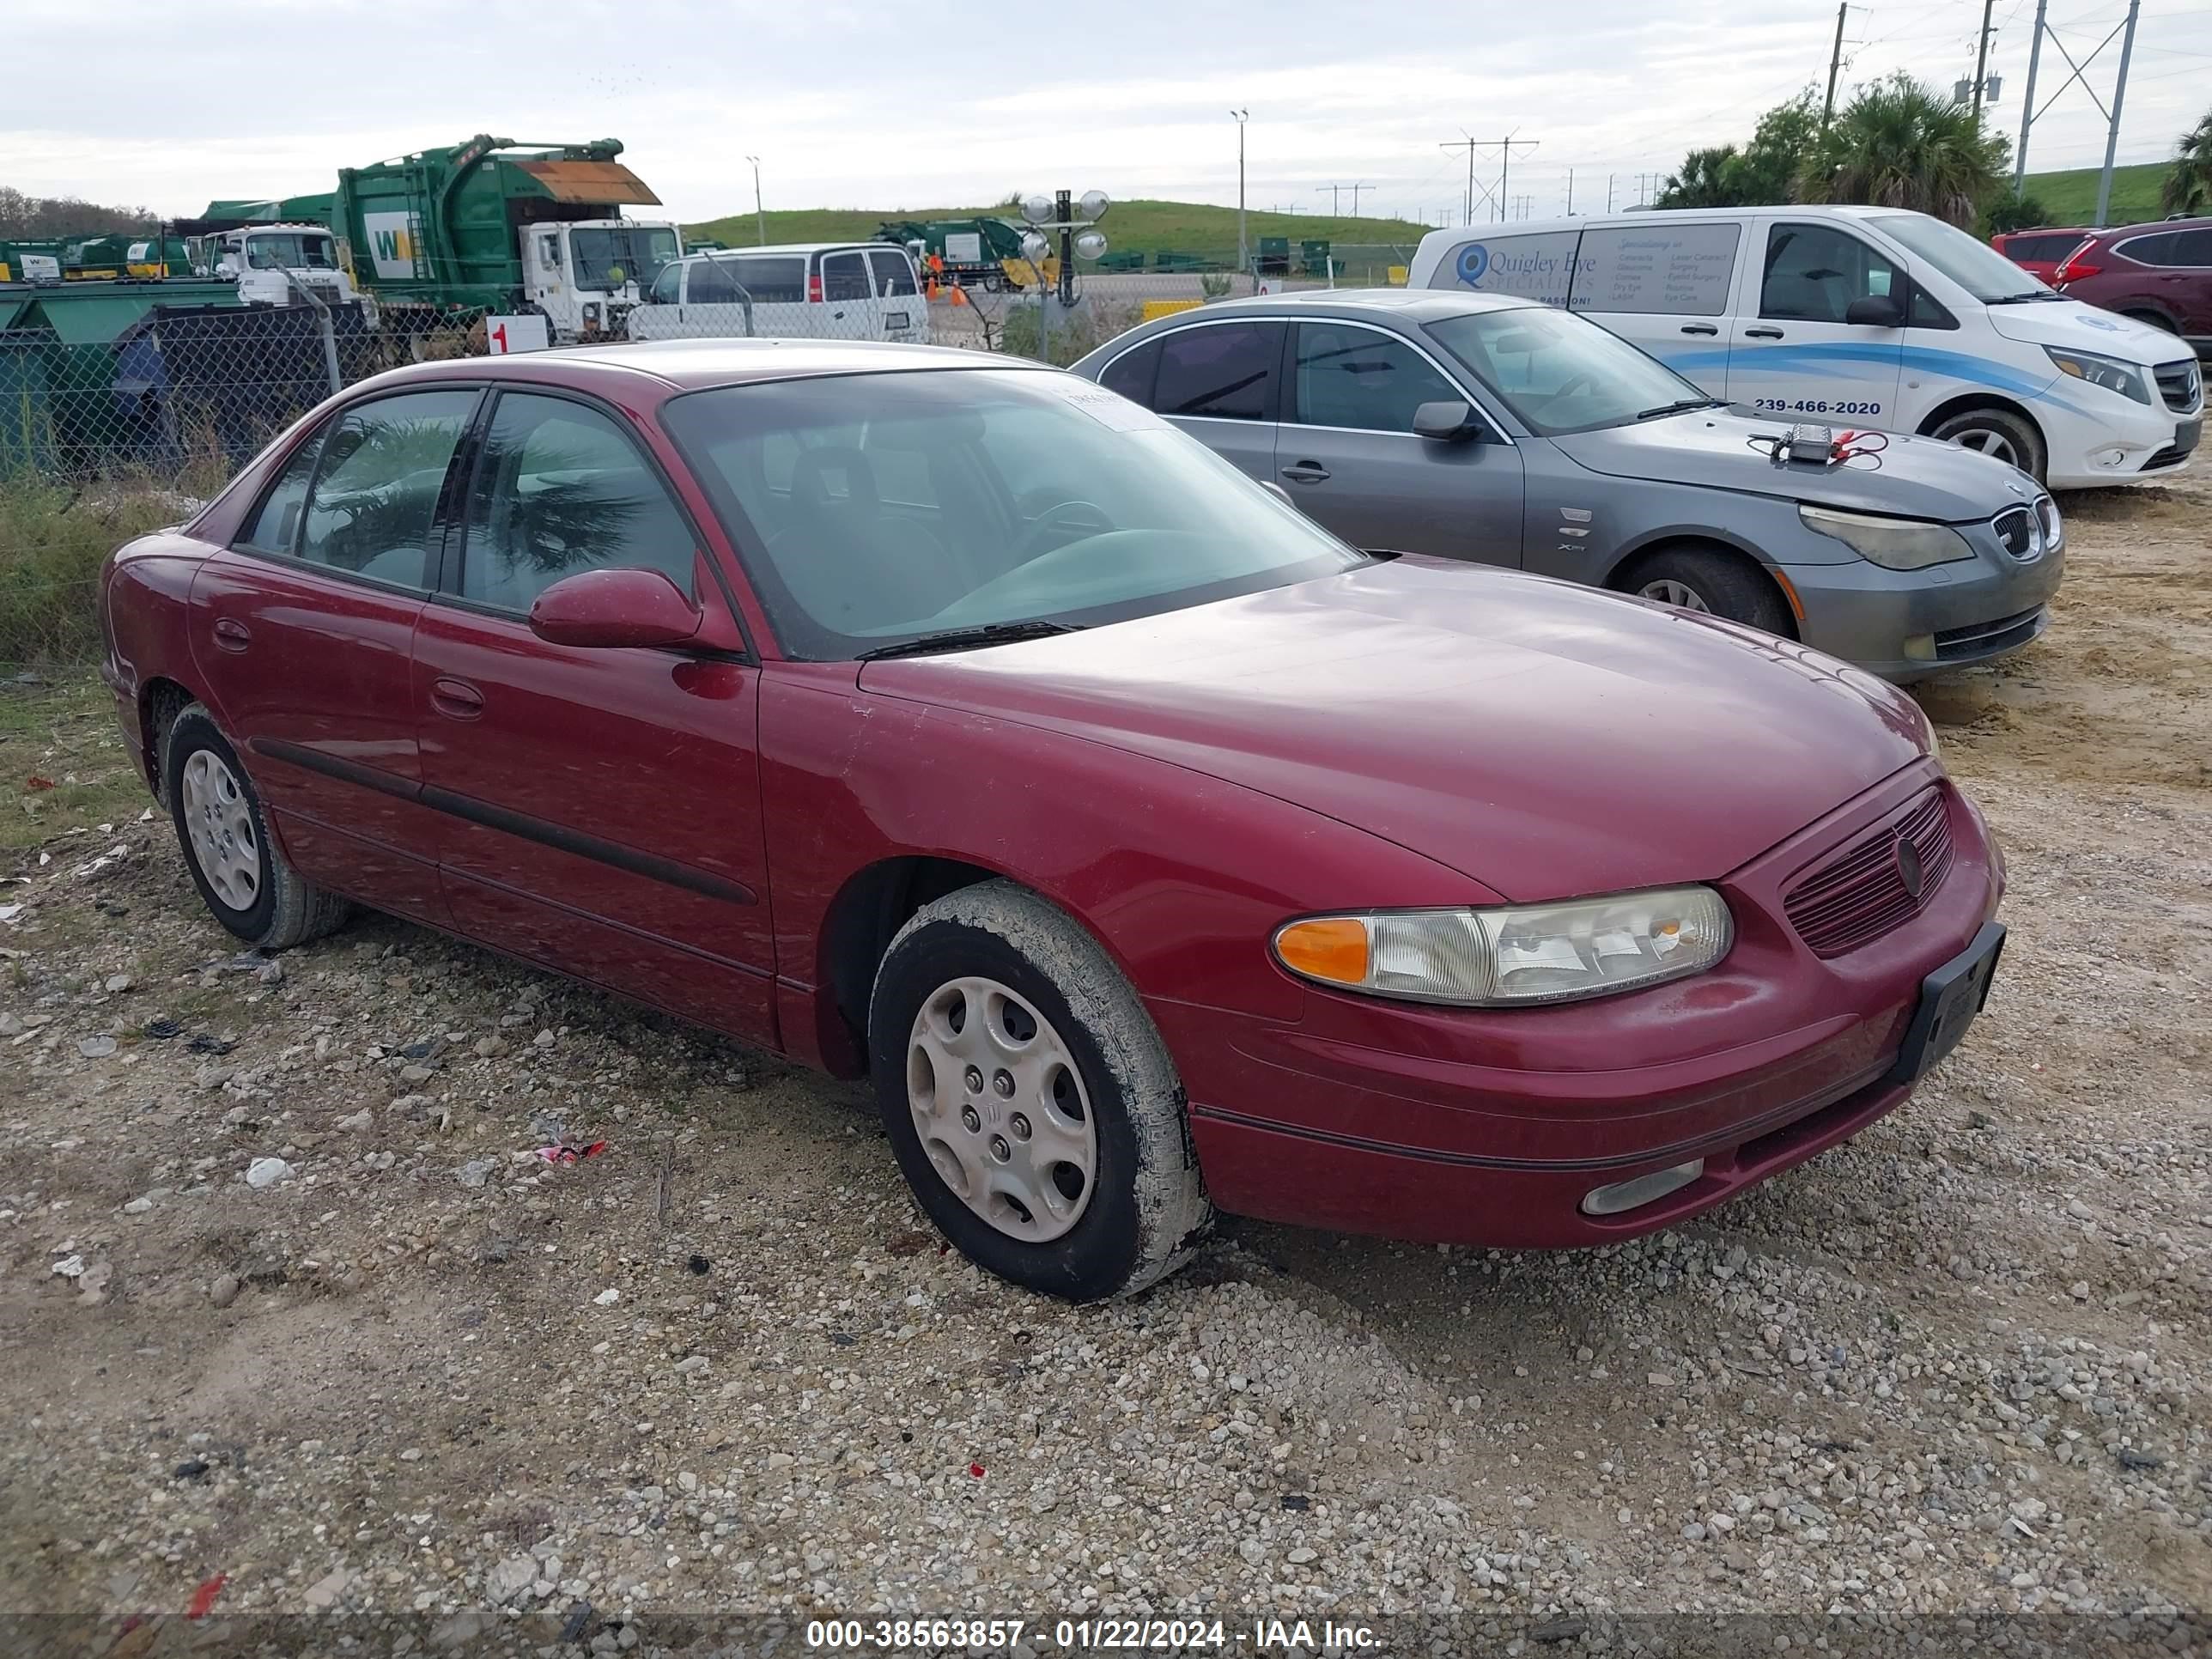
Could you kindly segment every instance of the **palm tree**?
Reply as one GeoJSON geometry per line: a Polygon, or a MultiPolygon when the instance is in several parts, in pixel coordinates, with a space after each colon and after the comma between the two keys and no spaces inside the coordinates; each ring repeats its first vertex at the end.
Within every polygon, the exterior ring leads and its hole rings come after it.
{"type": "Polygon", "coordinates": [[[1838,115],[1799,173],[1795,193],[1804,202],[1860,204],[1919,210],[1965,228],[1973,225],[1981,203],[2003,187],[2008,145],[2002,137],[1984,132],[1974,109],[1954,103],[1923,83],[1901,74],[1860,89],[1838,115]]]}
{"type": "Polygon", "coordinates": [[[1678,172],[1668,178],[1652,204],[1662,208],[1711,209],[1743,204],[1734,178],[1741,160],[1735,146],[1724,145],[1716,148],[1689,151],[1678,172]]]}
{"type": "Polygon", "coordinates": [[[2212,210],[2212,112],[2209,112],[2195,126],[2178,141],[2175,155],[2161,187],[2161,204],[2164,212],[2194,216],[2212,210]]]}

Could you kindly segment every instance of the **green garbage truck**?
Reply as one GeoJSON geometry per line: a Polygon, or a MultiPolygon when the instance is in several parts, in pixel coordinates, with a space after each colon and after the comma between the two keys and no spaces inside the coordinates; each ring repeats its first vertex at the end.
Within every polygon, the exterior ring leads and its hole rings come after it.
{"type": "Polygon", "coordinates": [[[448,318],[458,310],[544,314],[552,338],[563,343],[623,336],[623,319],[650,288],[661,266],[681,256],[680,228],[672,222],[624,219],[623,206],[659,206],[658,196],[617,160],[624,146],[614,138],[575,144],[520,144],[509,138],[480,133],[460,145],[428,149],[341,173],[330,216],[342,262],[363,295],[374,299],[387,328],[408,329],[410,317],[448,318]]]}

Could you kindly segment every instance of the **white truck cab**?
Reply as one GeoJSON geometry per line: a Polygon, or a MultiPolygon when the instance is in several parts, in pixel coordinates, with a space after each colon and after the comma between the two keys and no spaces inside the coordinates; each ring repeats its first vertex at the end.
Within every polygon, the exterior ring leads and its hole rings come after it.
{"type": "Polygon", "coordinates": [[[1866,206],[1771,207],[1666,210],[1430,232],[1422,240],[1408,275],[1411,286],[1516,294],[1584,315],[1659,358],[1715,397],[1790,420],[1940,436],[1992,453],[2060,488],[2126,483],[2170,475],[2185,466],[2203,428],[2203,377],[2185,341],[2060,295],[1969,234],[1924,214],[1866,206]]]}
{"type": "Polygon", "coordinates": [[[553,338],[563,343],[609,335],[621,337],[629,311],[641,301],[663,269],[681,256],[681,235],[677,225],[615,219],[531,224],[520,230],[524,290],[528,303],[546,316],[553,338]]]}
{"type": "Polygon", "coordinates": [[[249,226],[214,234],[204,240],[204,251],[212,276],[238,283],[240,300],[246,303],[285,306],[299,302],[295,286],[307,289],[328,305],[349,304],[360,295],[338,259],[335,239],[326,226],[301,222],[249,226]]]}

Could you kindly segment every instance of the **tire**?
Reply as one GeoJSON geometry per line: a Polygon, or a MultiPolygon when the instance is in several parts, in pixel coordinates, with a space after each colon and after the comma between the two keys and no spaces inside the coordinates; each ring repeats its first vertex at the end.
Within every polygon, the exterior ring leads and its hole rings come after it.
{"type": "Polygon", "coordinates": [[[1984,406],[1960,410],[1931,427],[1928,435],[1954,441],[2009,463],[2042,483],[2048,468],[2045,447],[2039,431],[2028,419],[2004,410],[1984,406]]]}
{"type": "Polygon", "coordinates": [[[882,1119],[904,1176],[938,1228],[978,1266],[1024,1287],[1080,1303],[1134,1293],[1182,1263],[1212,1220],[1188,1126],[1182,1088],[1165,1046],[1133,990],[1096,942],[1073,921],[1036,896],[1006,881],[966,887],[921,908],[896,934],[879,965],[869,1010],[869,1052],[882,1119]]]}
{"type": "Polygon", "coordinates": [[[1625,592],[1714,615],[1785,637],[1794,637],[1793,616],[1775,583],[1752,561],[1740,554],[1715,548],[1679,547],[1659,551],[1637,562],[1620,584],[1625,592]]]}
{"type": "Polygon", "coordinates": [[[253,947],[270,951],[286,949],[327,933],[341,925],[350,911],[348,902],[306,881],[284,860],[270,834],[263,805],[236,752],[203,705],[193,703],[180,710],[164,734],[161,753],[164,792],[185,863],[208,909],[226,929],[253,947]]]}

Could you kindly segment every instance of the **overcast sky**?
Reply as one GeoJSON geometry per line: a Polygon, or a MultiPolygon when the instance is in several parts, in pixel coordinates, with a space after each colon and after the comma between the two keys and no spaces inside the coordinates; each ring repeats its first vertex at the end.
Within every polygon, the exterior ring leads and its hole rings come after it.
{"type": "MultiPolygon", "coordinates": [[[[0,100],[0,185],[191,215],[211,198],[330,189],[336,170],[488,130],[523,142],[622,137],[629,165],[687,222],[751,208],[750,153],[761,155],[767,205],[890,208],[988,202],[1013,189],[1100,188],[1113,195],[1237,202],[1235,106],[1249,108],[1247,198],[1251,206],[1323,211],[1358,182],[1360,210],[1427,219],[1463,211],[1468,154],[1443,142],[1519,134],[1508,191],[1538,217],[1564,211],[1571,166],[1577,211],[1637,200],[1638,175],[1668,171],[1688,147],[1743,138],[1760,109],[1825,76],[1837,14],[1826,0],[1741,8],[1686,0],[1583,0],[1577,5],[1452,0],[1118,0],[1117,3],[891,5],[837,0],[8,0],[6,97],[0,100]]],[[[2143,0],[2121,133],[2120,161],[2160,160],[2212,100],[2212,8],[2203,0],[2143,0]]],[[[1904,67],[1945,87],[1972,74],[1980,0],[1852,6],[1842,89],[1904,67]]],[[[2031,169],[2096,165],[2103,158],[2104,118],[2078,84],[2060,95],[2030,139],[2031,169]]],[[[2017,137],[2034,0],[1996,0],[1992,70],[2004,78],[1992,123],[2017,137]]],[[[2124,0],[2049,0],[2051,21],[2077,60],[2125,15],[2124,0]]],[[[2046,44],[2039,105],[2069,71],[2046,44]]],[[[1498,151],[1477,150],[1478,188],[1495,188],[1498,151]]],[[[2090,71],[2108,97],[2117,40],[2090,71]]]]}

